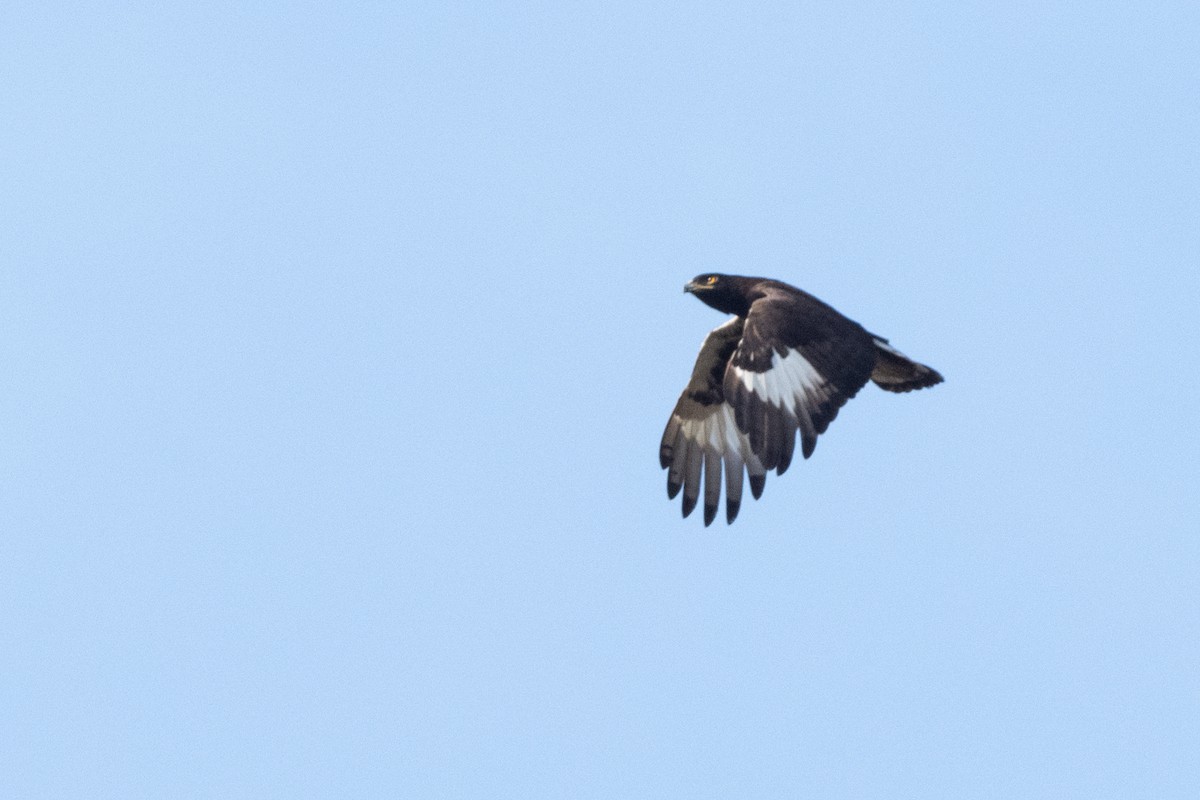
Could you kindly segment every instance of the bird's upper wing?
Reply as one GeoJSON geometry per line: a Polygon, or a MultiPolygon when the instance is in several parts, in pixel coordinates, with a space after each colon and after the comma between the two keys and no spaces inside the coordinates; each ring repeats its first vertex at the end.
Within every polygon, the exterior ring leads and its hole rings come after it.
{"type": "Polygon", "coordinates": [[[660,464],[668,473],[668,497],[673,498],[683,489],[683,516],[688,516],[695,507],[699,497],[702,471],[704,476],[705,526],[712,522],[719,504],[723,461],[726,492],[726,521],[732,523],[738,512],[742,494],[743,468],[748,472],[752,495],[757,499],[761,494],[765,480],[765,467],[751,450],[748,436],[737,426],[733,408],[725,401],[724,388],[728,364],[742,337],[743,319],[735,318],[710,332],[703,343],[690,380],[678,401],[666,427],[660,447],[660,464]]]}
{"type": "Polygon", "coordinates": [[[796,430],[800,431],[803,456],[809,457],[815,447],[817,436],[825,431],[840,409],[869,379],[876,360],[873,338],[861,326],[804,292],[779,285],[766,287],[751,305],[738,346],[731,356],[724,376],[723,391],[727,403],[732,407],[737,428],[748,437],[750,449],[766,470],[775,469],[781,475],[790,464],[794,453],[796,430]]]}

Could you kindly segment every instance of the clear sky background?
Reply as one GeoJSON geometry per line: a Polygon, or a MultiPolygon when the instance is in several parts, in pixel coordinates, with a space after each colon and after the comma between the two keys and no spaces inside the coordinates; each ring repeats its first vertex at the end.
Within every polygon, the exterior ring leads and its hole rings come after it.
{"type": "Polygon", "coordinates": [[[16,798],[1192,798],[1200,796],[1200,371],[1195,364],[1200,268],[1200,5],[1093,1],[1014,3],[8,3],[0,14],[0,613],[0,795],[16,798]],[[658,439],[703,337],[724,319],[680,290],[705,270],[774,276],[807,289],[947,376],[937,389],[898,397],[868,387],[844,409],[809,461],[796,464],[730,527],[680,519],[657,463],[658,439]]]}

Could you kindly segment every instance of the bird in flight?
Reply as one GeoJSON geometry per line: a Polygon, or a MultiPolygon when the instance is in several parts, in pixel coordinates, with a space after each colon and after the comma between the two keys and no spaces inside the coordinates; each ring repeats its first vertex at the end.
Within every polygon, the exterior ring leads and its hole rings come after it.
{"type": "Polygon", "coordinates": [[[724,481],[727,523],[732,523],[739,511],[745,470],[754,499],[760,498],[769,470],[782,475],[792,462],[798,431],[804,459],[812,455],[818,435],[824,433],[842,406],[870,380],[884,390],[899,393],[930,387],[944,380],[938,372],[903,355],[882,339],[806,292],[777,280],[709,273],[698,276],[683,287],[707,305],[735,317],[711,331],[701,347],[691,377],[667,423],[660,447],[660,464],[668,471],[667,494],[672,499],[683,490],[682,513],[686,518],[698,504],[703,474],[705,526],[715,519],[724,481]]]}

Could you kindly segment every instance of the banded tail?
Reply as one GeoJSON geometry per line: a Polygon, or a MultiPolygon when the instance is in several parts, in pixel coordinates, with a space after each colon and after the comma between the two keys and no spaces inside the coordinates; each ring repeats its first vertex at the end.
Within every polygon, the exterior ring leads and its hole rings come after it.
{"type": "Polygon", "coordinates": [[[901,393],[930,387],[944,381],[942,375],[932,368],[914,361],[889,345],[886,339],[873,336],[876,352],[876,363],[870,378],[879,387],[889,392],[901,393]]]}

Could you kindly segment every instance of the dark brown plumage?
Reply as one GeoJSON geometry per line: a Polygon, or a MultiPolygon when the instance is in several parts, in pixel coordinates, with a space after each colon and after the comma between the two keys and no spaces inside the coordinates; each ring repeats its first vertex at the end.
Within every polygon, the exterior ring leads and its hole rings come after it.
{"type": "Polygon", "coordinates": [[[906,392],[935,385],[944,379],[935,370],[912,360],[815,297],[785,283],[769,279],[705,273],[684,286],[706,304],[735,317],[709,333],[701,349],[690,380],[668,421],[660,447],[660,463],[668,472],[668,497],[683,493],[683,515],[688,517],[699,501],[703,477],[705,526],[714,520],[724,482],[727,522],[732,523],[741,506],[743,471],[748,475],[752,496],[760,498],[768,470],[781,475],[792,463],[798,431],[802,456],[807,459],[841,407],[869,380],[887,391],[906,392]]]}

